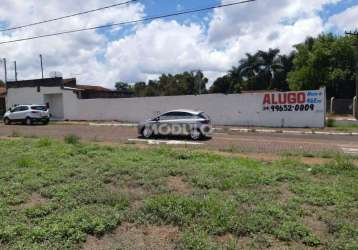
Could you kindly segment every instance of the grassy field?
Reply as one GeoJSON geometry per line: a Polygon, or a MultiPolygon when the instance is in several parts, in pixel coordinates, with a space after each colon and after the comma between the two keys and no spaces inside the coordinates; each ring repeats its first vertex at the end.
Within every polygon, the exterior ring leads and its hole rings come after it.
{"type": "Polygon", "coordinates": [[[64,142],[47,139],[24,139],[0,140],[0,249],[193,249],[358,249],[358,169],[349,159],[339,156],[326,165],[309,166],[288,158],[280,161],[269,163],[205,153],[193,152],[188,149],[176,149],[166,147],[139,149],[132,145],[114,147],[79,143],[76,137],[67,137],[64,142]]]}

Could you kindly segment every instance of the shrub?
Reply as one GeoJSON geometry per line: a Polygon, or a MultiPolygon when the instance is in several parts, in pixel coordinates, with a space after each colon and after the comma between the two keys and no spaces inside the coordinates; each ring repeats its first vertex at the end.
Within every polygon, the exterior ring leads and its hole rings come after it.
{"type": "Polygon", "coordinates": [[[332,166],[337,169],[344,170],[351,170],[355,168],[355,166],[352,160],[349,158],[340,154],[338,154],[335,158],[331,165],[332,166]]]}
{"type": "Polygon", "coordinates": [[[40,147],[47,147],[51,145],[52,144],[52,140],[50,138],[46,137],[39,139],[37,143],[37,146],[40,147]]]}
{"type": "Polygon", "coordinates": [[[329,127],[335,127],[336,124],[335,120],[332,119],[328,119],[326,124],[328,128],[329,127]]]}
{"type": "Polygon", "coordinates": [[[79,144],[80,140],[80,137],[76,135],[70,134],[72,135],[69,135],[65,136],[65,140],[64,138],[65,143],[75,145],[75,144],[79,144]]]}

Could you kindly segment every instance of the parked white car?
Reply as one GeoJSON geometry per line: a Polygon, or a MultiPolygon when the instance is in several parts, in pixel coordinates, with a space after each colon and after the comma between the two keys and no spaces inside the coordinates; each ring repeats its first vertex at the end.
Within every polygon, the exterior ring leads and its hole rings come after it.
{"type": "Polygon", "coordinates": [[[31,105],[19,105],[11,108],[4,114],[3,118],[4,124],[8,125],[14,122],[21,122],[27,124],[25,125],[30,125],[34,123],[35,122],[40,122],[44,124],[48,124],[50,119],[50,114],[49,109],[44,105],[40,105],[35,104],[31,105]]]}

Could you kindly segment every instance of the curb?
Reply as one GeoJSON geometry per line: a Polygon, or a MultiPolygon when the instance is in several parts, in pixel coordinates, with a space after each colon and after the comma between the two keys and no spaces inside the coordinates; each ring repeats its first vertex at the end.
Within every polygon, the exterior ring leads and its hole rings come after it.
{"type": "MultiPolygon", "coordinates": [[[[254,133],[275,134],[281,134],[302,135],[330,135],[351,136],[358,136],[358,132],[337,132],[331,131],[333,132],[317,131],[311,131],[289,130],[267,129],[265,129],[235,128],[229,128],[228,130],[233,132],[248,133],[254,133]]],[[[89,123],[90,126],[95,126],[102,127],[100,126],[119,127],[135,127],[138,125],[131,123],[89,123]]],[[[223,128],[213,128],[214,131],[219,132],[226,130],[223,128]]]]}
{"type": "Polygon", "coordinates": [[[309,131],[289,130],[283,130],[263,129],[255,129],[237,128],[232,128],[228,130],[231,131],[246,133],[267,133],[286,134],[306,135],[331,135],[352,136],[358,136],[358,132],[334,132],[314,131],[309,131]]]}
{"type": "Polygon", "coordinates": [[[102,127],[100,126],[115,127],[137,127],[137,124],[129,123],[89,123],[90,126],[97,126],[102,127]]]}

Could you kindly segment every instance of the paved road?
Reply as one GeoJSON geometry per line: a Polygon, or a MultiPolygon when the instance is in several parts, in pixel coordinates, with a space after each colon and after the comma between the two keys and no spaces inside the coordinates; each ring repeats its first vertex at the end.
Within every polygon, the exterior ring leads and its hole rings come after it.
{"type": "MultiPolygon", "coordinates": [[[[358,136],[328,135],[309,135],[279,134],[275,133],[271,134],[246,133],[234,132],[223,132],[221,133],[215,133],[212,140],[205,141],[201,141],[199,147],[240,152],[278,153],[279,152],[308,152],[331,151],[331,150],[345,152],[351,154],[358,154],[358,136]]],[[[79,136],[85,141],[100,141],[114,143],[126,143],[130,140],[137,140],[137,132],[135,128],[131,127],[98,126],[82,125],[64,125],[54,124],[46,126],[28,126],[16,125],[6,126],[0,123],[0,137],[9,136],[22,136],[33,137],[46,136],[56,138],[62,138],[67,135],[74,134],[79,136]]],[[[169,140],[172,144],[183,142],[176,138],[169,140]]],[[[191,142],[184,139],[184,142],[191,142]]],[[[166,142],[166,139],[160,139],[166,142]]]]}

